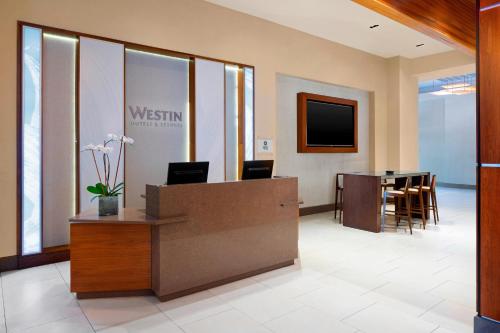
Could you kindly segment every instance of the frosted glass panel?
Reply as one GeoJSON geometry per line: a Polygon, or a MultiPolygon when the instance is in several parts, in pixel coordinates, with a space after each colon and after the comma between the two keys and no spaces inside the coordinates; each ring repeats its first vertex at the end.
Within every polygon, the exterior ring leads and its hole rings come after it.
{"type": "MultiPolygon", "coordinates": [[[[80,139],[79,144],[81,149],[88,144],[102,144],[108,133],[123,135],[124,131],[124,45],[83,37],[80,40],[80,139]]],[[[97,205],[97,201],[91,202],[92,195],[87,191],[86,187],[99,181],[91,154],[83,151],[80,155],[80,206],[81,212],[97,205]]],[[[115,149],[110,155],[111,165],[115,167],[118,157],[118,147],[114,145],[115,149]]],[[[123,162],[118,172],[117,183],[123,181],[123,162]]],[[[97,161],[102,173],[102,158],[99,154],[97,161]]]]}
{"type": "Polygon", "coordinates": [[[126,50],[126,135],[135,139],[134,145],[126,148],[126,205],[132,207],[145,207],[145,200],[139,196],[145,193],[145,184],[162,184],[166,182],[168,166],[169,162],[184,162],[189,160],[189,61],[185,59],[169,57],[155,54],[131,50],[126,50]]]}
{"type": "Polygon", "coordinates": [[[238,179],[238,71],[238,67],[230,66],[226,66],[226,85],[225,89],[226,95],[225,99],[226,101],[226,174],[226,180],[230,181],[238,179]]]}
{"type": "Polygon", "coordinates": [[[224,86],[225,64],[218,62],[196,59],[195,69],[196,81],[196,161],[210,161],[208,180],[210,182],[223,182],[225,178],[224,127],[224,86]]]}
{"type": "Polygon", "coordinates": [[[245,85],[244,90],[245,112],[245,160],[254,160],[254,80],[253,69],[246,67],[244,70],[244,79],[245,85]]]}
{"type": "Polygon", "coordinates": [[[41,252],[41,226],[42,222],[41,213],[41,63],[42,51],[41,44],[42,30],[23,26],[22,66],[22,176],[22,254],[26,255],[41,252]]]}
{"type": "Polygon", "coordinates": [[[43,94],[42,98],[43,110],[43,197],[43,247],[64,245],[69,243],[69,227],[68,218],[75,215],[75,187],[76,183],[75,160],[75,93],[76,53],[77,39],[64,37],[44,33],[43,38],[44,59],[43,64],[43,94]]]}

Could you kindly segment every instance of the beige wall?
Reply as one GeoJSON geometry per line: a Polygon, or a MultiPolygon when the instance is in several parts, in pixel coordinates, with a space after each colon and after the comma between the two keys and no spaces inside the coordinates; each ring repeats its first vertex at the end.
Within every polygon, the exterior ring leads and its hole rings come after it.
{"type": "Polygon", "coordinates": [[[0,257],[14,255],[16,251],[16,107],[17,20],[19,20],[174,50],[255,65],[255,84],[256,138],[275,138],[277,125],[276,120],[276,78],[278,73],[369,91],[373,99],[373,112],[370,116],[370,165],[376,169],[386,169],[388,160],[388,92],[392,85],[388,77],[389,64],[388,60],[315,37],[250,16],[239,13],[198,0],[65,0],[1,0],[0,5],[0,74],[0,98],[2,105],[0,116],[0,196],[0,257]]]}
{"type": "Polygon", "coordinates": [[[387,137],[388,143],[387,166],[392,169],[406,170],[419,169],[419,136],[418,94],[418,82],[450,76],[467,74],[475,71],[475,59],[458,51],[449,52],[413,59],[409,59],[402,57],[395,57],[387,59],[388,95],[388,105],[387,124],[388,132],[387,137]]]}

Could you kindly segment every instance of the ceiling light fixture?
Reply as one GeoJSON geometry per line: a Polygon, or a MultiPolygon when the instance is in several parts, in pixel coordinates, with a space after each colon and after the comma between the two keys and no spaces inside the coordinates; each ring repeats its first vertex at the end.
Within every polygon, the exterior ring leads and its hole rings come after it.
{"type": "Polygon", "coordinates": [[[468,83],[456,83],[454,84],[449,84],[443,85],[440,87],[447,89],[453,89],[469,87],[472,86],[468,83]]]}

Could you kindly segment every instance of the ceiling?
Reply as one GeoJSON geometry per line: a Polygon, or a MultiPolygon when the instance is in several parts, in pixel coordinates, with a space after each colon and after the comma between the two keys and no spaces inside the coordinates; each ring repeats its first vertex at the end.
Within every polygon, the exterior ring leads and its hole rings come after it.
{"type": "Polygon", "coordinates": [[[419,83],[419,94],[427,94],[444,95],[439,93],[444,91],[446,96],[447,95],[455,94],[459,95],[467,93],[475,93],[476,86],[476,82],[477,78],[475,73],[469,73],[469,74],[440,78],[435,80],[425,81],[419,83]]]}
{"type": "Polygon", "coordinates": [[[349,0],[205,0],[212,3],[254,16],[316,36],[386,58],[397,56],[403,56],[409,58],[414,58],[453,50],[450,47],[425,35],[353,2],[349,0]],[[379,25],[377,28],[369,29],[372,25],[379,25]],[[424,46],[415,47],[420,44],[424,46]]]}

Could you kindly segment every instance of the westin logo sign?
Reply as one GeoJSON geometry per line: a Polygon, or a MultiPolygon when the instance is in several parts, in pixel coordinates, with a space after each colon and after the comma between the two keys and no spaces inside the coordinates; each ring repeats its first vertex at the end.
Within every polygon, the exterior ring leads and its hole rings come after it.
{"type": "Polygon", "coordinates": [[[183,124],[183,113],[175,111],[155,110],[149,108],[145,106],[135,106],[135,108],[129,104],[128,108],[130,116],[129,121],[131,126],[148,127],[177,127],[182,128],[183,124]]]}

